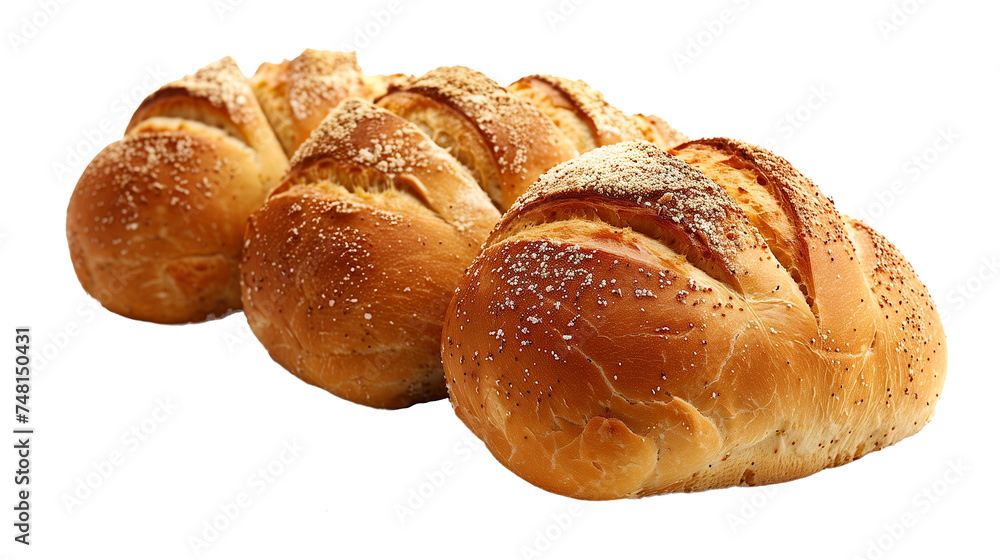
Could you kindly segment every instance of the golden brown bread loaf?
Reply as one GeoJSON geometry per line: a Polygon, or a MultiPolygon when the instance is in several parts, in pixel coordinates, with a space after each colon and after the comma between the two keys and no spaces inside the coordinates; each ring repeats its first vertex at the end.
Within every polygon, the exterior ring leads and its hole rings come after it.
{"type": "Polygon", "coordinates": [[[71,198],[67,213],[67,237],[74,269],[84,289],[110,310],[130,318],[167,323],[184,323],[221,315],[240,307],[239,264],[243,232],[248,214],[257,208],[288,166],[286,158],[247,81],[232,59],[225,58],[158,90],[140,105],[128,126],[124,138],[101,151],[84,171],[71,198]]]}
{"type": "Polygon", "coordinates": [[[533,484],[553,492],[584,499],[608,499],[786,481],[854,460],[917,432],[931,418],[946,375],[945,337],[934,303],[908,263],[889,242],[869,228],[840,214],[816,186],[782,159],[756,147],[724,138],[683,143],[670,156],[648,142],[630,142],[597,149],[550,170],[504,215],[459,286],[445,321],[442,350],[450,397],[457,414],[503,464],[533,484]]]}
{"type": "Polygon", "coordinates": [[[546,170],[577,155],[577,151],[550,119],[532,105],[507,90],[485,75],[465,67],[440,67],[405,84],[391,87],[387,95],[378,100],[379,105],[414,123],[439,145],[445,148],[467,169],[500,209],[505,210],[546,170]]]}
{"type": "Polygon", "coordinates": [[[499,216],[491,201],[459,163],[412,124],[363,100],[349,99],[332,112],[296,153],[287,176],[248,223],[242,269],[244,309],[251,329],[276,361],[304,380],[357,403],[384,408],[398,408],[446,396],[440,358],[440,338],[445,309],[462,274],[499,216]]]}

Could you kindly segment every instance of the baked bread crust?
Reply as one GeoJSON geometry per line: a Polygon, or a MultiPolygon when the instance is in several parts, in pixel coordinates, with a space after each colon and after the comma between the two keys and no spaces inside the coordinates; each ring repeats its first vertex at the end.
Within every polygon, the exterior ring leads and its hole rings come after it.
{"type": "Polygon", "coordinates": [[[459,163],[408,121],[359,99],[348,99],[332,112],[296,153],[287,176],[248,222],[242,268],[244,312],[253,331],[276,361],[303,380],[354,402],[381,408],[398,408],[446,396],[439,349],[444,312],[461,275],[500,216],[486,195],[459,163]]]}
{"type": "Polygon", "coordinates": [[[655,144],[665,150],[669,150],[689,140],[689,138],[661,118],[654,115],[637,114],[632,117],[641,130],[643,135],[646,140],[655,144]]]}
{"type": "Polygon", "coordinates": [[[455,66],[438,68],[403,85],[390,88],[389,93],[377,101],[379,105],[414,123],[438,144],[446,149],[465,166],[498,208],[506,209],[546,170],[577,155],[577,151],[552,122],[535,107],[480,73],[465,67],[455,66]]]}
{"type": "Polygon", "coordinates": [[[940,319],[928,293],[899,252],[873,230],[840,215],[818,189],[784,160],[758,148],[733,140],[711,139],[680,145],[671,156],[648,142],[627,142],[594,150],[549,171],[500,221],[460,285],[448,311],[441,346],[454,411],[504,465],[531,483],[553,492],[584,499],[608,499],[786,481],[849,462],[915,433],[930,419],[945,377],[946,353],[940,319]]]}
{"type": "Polygon", "coordinates": [[[84,171],[71,197],[67,211],[67,238],[74,268],[83,288],[111,311],[135,319],[165,323],[183,323],[217,317],[240,308],[239,261],[245,220],[283,173],[288,163],[246,80],[232,59],[225,58],[156,91],[139,106],[122,139],[101,151],[84,171]]]}
{"type": "Polygon", "coordinates": [[[548,75],[530,75],[515,82],[507,88],[530,102],[550,118],[574,144],[579,153],[584,153],[598,147],[630,140],[643,140],[645,136],[635,121],[607,102],[602,93],[589,86],[586,82],[548,75]]]}
{"type": "Polygon", "coordinates": [[[342,52],[308,49],[292,60],[285,60],[278,64],[263,63],[250,81],[272,127],[276,132],[289,158],[334,107],[346,98],[358,98],[370,101],[386,92],[389,81],[398,77],[366,76],[359,66],[354,52],[342,52]]]}
{"type": "Polygon", "coordinates": [[[288,161],[260,105],[248,80],[231,57],[225,57],[200,69],[195,73],[165,85],[147,97],[135,111],[126,130],[126,136],[145,121],[155,117],[175,118],[197,122],[222,130],[254,151],[258,164],[261,183],[271,187],[280,179],[288,165],[288,161]]]}

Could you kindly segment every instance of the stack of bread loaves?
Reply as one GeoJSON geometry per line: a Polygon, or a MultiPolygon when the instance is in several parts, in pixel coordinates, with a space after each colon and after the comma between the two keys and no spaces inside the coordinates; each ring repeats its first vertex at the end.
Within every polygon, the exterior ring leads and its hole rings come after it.
{"type": "Polygon", "coordinates": [[[623,114],[584,82],[543,75],[526,76],[505,88],[467,67],[441,67],[420,77],[364,75],[352,54],[308,50],[293,60],[263,65],[250,80],[227,58],[160,89],[140,105],[123,139],[102,151],[84,172],[70,201],[66,225],[71,255],[80,283],[108,309],[131,318],[167,323],[197,322],[242,308],[254,333],[277,362],[302,379],[359,404],[392,409],[449,396],[456,413],[504,465],[538,487],[583,499],[607,499],[785,481],[853,460],[917,432],[930,418],[945,378],[946,354],[941,322],[926,290],[898,251],[875,231],[838,213],[830,200],[786,161],[755,146],[728,139],[689,140],[656,116],[623,114]]]}

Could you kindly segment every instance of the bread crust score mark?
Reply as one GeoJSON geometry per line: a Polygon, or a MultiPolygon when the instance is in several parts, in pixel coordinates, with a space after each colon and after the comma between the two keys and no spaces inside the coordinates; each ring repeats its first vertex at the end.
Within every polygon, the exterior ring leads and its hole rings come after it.
{"type": "Polygon", "coordinates": [[[468,68],[456,66],[438,68],[401,86],[390,88],[389,93],[377,101],[379,105],[414,123],[461,162],[501,210],[506,210],[544,171],[577,155],[576,150],[549,118],[533,106],[484,75],[468,68]]]}

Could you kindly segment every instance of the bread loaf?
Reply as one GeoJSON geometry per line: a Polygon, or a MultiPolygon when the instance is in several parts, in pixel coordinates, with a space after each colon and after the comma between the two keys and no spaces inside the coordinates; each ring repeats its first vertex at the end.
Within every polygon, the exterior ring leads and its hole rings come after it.
{"type": "Polygon", "coordinates": [[[84,171],[71,197],[67,213],[67,237],[74,269],[84,289],[112,311],[131,318],[166,323],[184,323],[221,315],[240,308],[239,265],[243,231],[250,212],[258,207],[287,167],[287,160],[247,81],[233,60],[227,57],[157,91],[143,101],[127,127],[124,138],[101,151],[84,171]]]}
{"type": "Polygon", "coordinates": [[[251,329],[276,361],[304,380],[357,403],[384,408],[398,408],[446,396],[440,357],[440,334],[445,310],[460,277],[500,215],[465,168],[412,124],[393,114],[359,99],[344,100],[297,151],[286,177],[248,223],[242,269],[244,310],[251,329]]]}
{"type": "Polygon", "coordinates": [[[446,149],[463,164],[501,210],[508,208],[544,171],[577,155],[577,151],[552,122],[534,106],[513,94],[486,76],[468,68],[458,66],[438,68],[404,85],[391,87],[388,94],[377,101],[379,105],[416,124],[435,142],[446,149]]]}
{"type": "Polygon", "coordinates": [[[552,492],[584,499],[609,499],[787,481],[854,460],[918,432],[931,417],[945,378],[945,338],[935,306],[909,264],[889,242],[869,228],[838,213],[831,201],[785,160],[745,143],[722,138],[683,143],[669,155],[648,142],[629,142],[593,150],[546,173],[503,217],[461,283],[447,312],[442,341],[444,368],[454,411],[504,465],[528,481],[552,492]]]}

